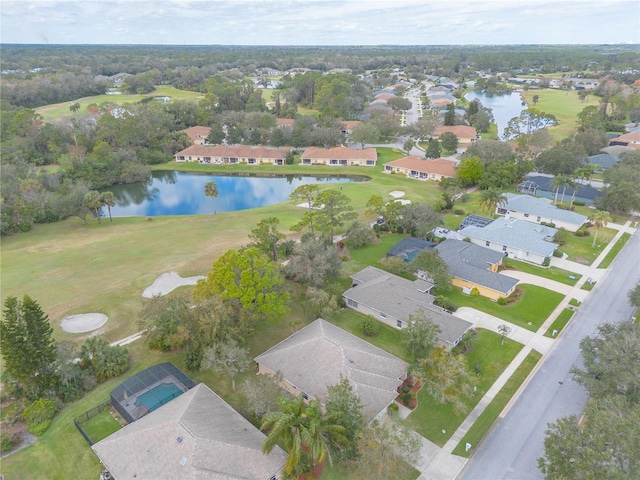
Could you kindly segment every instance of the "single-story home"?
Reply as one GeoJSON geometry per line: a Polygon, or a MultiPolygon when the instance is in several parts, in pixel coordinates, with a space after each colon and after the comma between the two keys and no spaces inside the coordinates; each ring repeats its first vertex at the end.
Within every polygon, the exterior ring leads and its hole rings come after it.
{"type": "MultiPolygon", "coordinates": [[[[537,175],[528,177],[521,183],[517,186],[517,191],[521,193],[548,198],[555,199],[556,190],[553,186],[553,177],[550,177],[537,175]]],[[[574,200],[590,205],[594,202],[594,200],[603,195],[600,191],[588,185],[578,185],[577,191],[574,200]]],[[[570,199],[573,195],[573,188],[567,187],[565,193],[565,199],[570,199]]],[[[560,196],[564,190],[564,187],[560,187],[560,196]]]]}
{"type": "Polygon", "coordinates": [[[151,479],[168,478],[177,480],[232,479],[274,480],[280,476],[288,456],[278,445],[268,454],[262,453],[262,445],[266,436],[204,384],[201,383],[173,400],[95,444],[91,447],[112,477],[119,480],[130,479],[151,479]]]}
{"type": "Polygon", "coordinates": [[[414,260],[420,252],[426,249],[433,249],[437,244],[423,239],[412,237],[408,237],[401,240],[391,247],[387,252],[386,257],[398,257],[408,263],[414,260]]]}
{"type": "Polygon", "coordinates": [[[552,199],[534,197],[529,195],[521,195],[506,193],[507,203],[496,206],[496,213],[505,216],[506,219],[512,218],[538,224],[543,223],[549,223],[553,224],[558,228],[563,228],[571,232],[575,232],[587,221],[587,217],[572,211],[559,208],[554,205],[552,199]]]}
{"type": "Polygon", "coordinates": [[[320,164],[332,166],[375,166],[377,161],[377,152],[375,148],[354,149],[346,147],[323,148],[315,147],[308,147],[301,155],[301,165],[318,165],[320,164]]]}
{"type": "Polygon", "coordinates": [[[262,163],[266,163],[276,165],[284,165],[289,148],[284,147],[278,148],[259,146],[233,145],[193,145],[179,152],[175,156],[176,162],[196,162],[204,164],[239,164],[258,165],[262,163]]]}
{"type": "Polygon", "coordinates": [[[411,178],[426,180],[439,181],[445,178],[454,178],[456,174],[456,163],[452,161],[441,158],[435,159],[426,159],[417,155],[411,155],[386,163],[384,169],[384,173],[402,173],[411,178]]]}
{"type": "Polygon", "coordinates": [[[277,118],[276,120],[278,127],[283,128],[288,128],[292,129],[293,128],[295,124],[295,120],[294,119],[282,118],[277,118]]]}
{"type": "Polygon", "coordinates": [[[498,273],[498,269],[504,259],[504,254],[471,243],[453,239],[448,239],[434,247],[447,265],[451,276],[453,285],[462,289],[463,293],[470,294],[475,287],[480,295],[495,300],[509,296],[515,290],[518,280],[498,273]]]}
{"type": "Polygon", "coordinates": [[[352,133],[354,128],[361,124],[363,122],[356,120],[348,120],[346,121],[342,121],[340,122],[342,130],[341,129],[342,133],[345,137],[352,133]]]}
{"type": "Polygon", "coordinates": [[[616,157],[607,153],[600,153],[596,155],[589,156],[587,160],[589,164],[597,165],[598,168],[602,170],[607,170],[613,167],[617,163],[619,159],[616,157]]]}
{"type": "Polygon", "coordinates": [[[473,127],[462,125],[456,125],[454,126],[437,126],[432,134],[432,138],[439,139],[443,133],[447,132],[455,134],[458,139],[459,143],[464,144],[468,144],[474,142],[480,138],[475,128],[473,127]]]}
{"type": "Polygon", "coordinates": [[[430,282],[420,279],[412,281],[384,271],[375,267],[370,266],[350,276],[353,281],[352,287],[346,291],[342,295],[348,307],[366,315],[371,315],[380,321],[397,329],[401,329],[406,327],[412,316],[423,310],[427,315],[440,329],[438,339],[446,348],[451,348],[458,344],[466,332],[472,328],[472,324],[455,316],[439,307],[433,305],[434,298],[429,292],[434,285],[430,282]]]}
{"type": "Polygon", "coordinates": [[[550,258],[559,245],[551,242],[558,230],[554,228],[523,221],[512,218],[508,219],[501,217],[483,227],[471,225],[456,232],[459,240],[469,239],[472,243],[501,253],[506,256],[542,265],[546,258],[550,258]]]}
{"type": "Polygon", "coordinates": [[[210,133],[211,128],[203,126],[194,126],[180,131],[186,134],[192,140],[195,145],[206,145],[206,139],[210,133]]]}
{"type": "Polygon", "coordinates": [[[397,390],[407,376],[408,363],[338,327],[323,319],[319,318],[313,322],[255,358],[258,365],[258,373],[281,377],[283,387],[294,395],[302,394],[305,399],[313,398],[323,404],[326,400],[327,387],[337,385],[343,377],[349,379],[355,394],[362,400],[364,413],[372,417],[384,412],[397,396],[397,390]]]}
{"type": "Polygon", "coordinates": [[[636,131],[624,134],[610,140],[609,145],[612,146],[625,146],[630,147],[636,149],[640,149],[640,131],[636,131]]]}

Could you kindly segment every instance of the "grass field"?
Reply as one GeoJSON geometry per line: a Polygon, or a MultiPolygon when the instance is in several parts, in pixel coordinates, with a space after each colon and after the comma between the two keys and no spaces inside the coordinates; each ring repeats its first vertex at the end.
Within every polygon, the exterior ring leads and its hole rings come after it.
{"type": "Polygon", "coordinates": [[[87,106],[93,103],[99,105],[105,102],[116,104],[120,106],[127,104],[132,104],[139,103],[143,98],[169,96],[173,100],[181,100],[197,102],[202,97],[202,93],[180,90],[167,85],[158,85],[154,91],[147,94],[100,95],[88,97],[84,97],[76,100],[43,106],[35,109],[36,113],[42,115],[45,120],[50,121],[59,119],[63,117],[73,115],[69,108],[74,103],[79,103],[81,107],[79,113],[84,113],[87,106]]]}
{"type": "Polygon", "coordinates": [[[582,276],[557,267],[542,267],[510,258],[505,258],[503,261],[503,265],[512,269],[528,273],[569,285],[575,285],[582,276]]]}
{"type": "Polygon", "coordinates": [[[567,243],[560,248],[568,255],[568,260],[580,263],[587,265],[591,265],[617,233],[616,230],[604,227],[600,227],[595,247],[592,247],[593,237],[595,234],[595,227],[588,227],[588,231],[590,235],[587,237],[577,237],[570,233],[567,237],[567,243]]]}
{"type": "Polygon", "coordinates": [[[556,142],[571,135],[576,132],[577,128],[576,120],[577,114],[583,110],[586,106],[594,105],[598,105],[598,98],[593,95],[589,95],[585,101],[580,100],[576,91],[570,90],[540,89],[532,90],[522,91],[522,96],[530,107],[535,108],[555,116],[558,122],[556,126],[547,128],[549,132],[553,137],[556,142]],[[538,95],[539,99],[536,105],[533,104],[533,95],[538,95]]]}
{"type": "Polygon", "coordinates": [[[87,421],[81,424],[81,427],[85,433],[91,439],[92,443],[96,443],[122,428],[120,423],[114,417],[110,412],[108,408],[97,415],[91,418],[87,421]]]}
{"type": "Polygon", "coordinates": [[[622,235],[600,263],[598,264],[598,268],[608,268],[617,255],[624,246],[631,236],[629,233],[623,233],[622,235]]]}
{"type": "Polygon", "coordinates": [[[545,333],[544,336],[551,338],[555,338],[563,329],[573,316],[575,312],[573,309],[565,308],[556,319],[545,333]],[[555,335],[553,334],[554,330],[557,331],[555,335]]]}
{"type": "Polygon", "coordinates": [[[527,356],[507,382],[487,407],[481,414],[453,451],[453,454],[465,457],[469,457],[480,443],[482,439],[489,430],[509,401],[533,369],[542,356],[539,352],[533,351],[527,355],[527,356]],[[472,448],[466,453],[466,443],[472,444],[472,448]]]}
{"type": "Polygon", "coordinates": [[[505,339],[504,345],[501,345],[501,336],[488,330],[478,329],[478,334],[475,344],[465,355],[470,368],[478,367],[481,373],[478,377],[477,391],[475,395],[464,400],[468,412],[455,411],[451,403],[440,404],[429,395],[424,387],[418,394],[418,406],[409,416],[406,420],[407,425],[434,443],[440,446],[444,445],[470,412],[481,399],[502,372],[522,348],[522,345],[509,339],[505,339]]]}

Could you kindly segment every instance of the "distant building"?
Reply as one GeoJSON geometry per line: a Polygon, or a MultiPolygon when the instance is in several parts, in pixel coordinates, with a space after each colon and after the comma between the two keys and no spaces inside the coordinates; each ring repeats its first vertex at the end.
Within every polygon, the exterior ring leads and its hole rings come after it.
{"type": "Polygon", "coordinates": [[[210,133],[211,128],[202,126],[195,126],[180,131],[184,133],[192,140],[195,145],[206,145],[206,139],[210,133]]]}
{"type": "Polygon", "coordinates": [[[177,153],[175,156],[176,162],[196,162],[204,164],[239,164],[258,165],[264,163],[276,165],[284,165],[289,149],[284,147],[278,148],[259,146],[235,145],[231,146],[227,145],[193,145],[177,153]]]}
{"type": "Polygon", "coordinates": [[[572,211],[559,208],[553,205],[551,199],[534,197],[527,195],[519,195],[506,193],[507,203],[496,206],[496,213],[505,216],[506,219],[512,218],[538,224],[543,223],[549,223],[553,224],[558,228],[563,228],[571,232],[575,232],[587,221],[587,217],[572,211]]]}
{"type": "Polygon", "coordinates": [[[361,150],[344,147],[336,147],[327,149],[316,147],[308,147],[301,155],[301,165],[317,165],[340,166],[375,166],[377,161],[377,152],[375,148],[366,148],[361,150]]]}
{"type": "Polygon", "coordinates": [[[411,155],[386,163],[384,169],[384,173],[402,173],[411,178],[422,180],[427,180],[438,181],[444,178],[454,178],[456,174],[456,163],[450,160],[441,158],[435,159],[426,159],[417,155],[411,155]]]}

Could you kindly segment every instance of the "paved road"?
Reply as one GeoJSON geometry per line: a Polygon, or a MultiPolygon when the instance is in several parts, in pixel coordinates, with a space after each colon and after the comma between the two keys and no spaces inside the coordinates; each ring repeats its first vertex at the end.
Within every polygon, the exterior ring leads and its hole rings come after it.
{"type": "Polygon", "coordinates": [[[569,372],[572,365],[580,363],[579,341],[584,337],[593,334],[598,324],[607,321],[620,321],[630,317],[632,309],[627,300],[626,293],[640,278],[640,233],[636,232],[614,261],[605,279],[598,284],[543,362],[537,372],[504,418],[500,420],[473,457],[460,478],[467,480],[490,480],[509,479],[526,480],[543,478],[537,467],[537,458],[542,456],[544,435],[548,423],[555,422],[560,416],[580,414],[588,397],[583,388],[574,383],[569,372]]]}

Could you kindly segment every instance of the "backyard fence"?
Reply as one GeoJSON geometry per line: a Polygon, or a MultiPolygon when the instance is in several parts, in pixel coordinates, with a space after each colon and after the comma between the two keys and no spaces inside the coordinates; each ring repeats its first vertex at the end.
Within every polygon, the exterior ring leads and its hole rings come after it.
{"type": "Polygon", "coordinates": [[[89,444],[90,446],[94,444],[93,440],[89,436],[81,426],[81,425],[85,423],[92,418],[106,410],[112,407],[110,401],[105,401],[97,406],[85,412],[79,416],[74,419],[74,424],[77,429],[89,444]]]}

